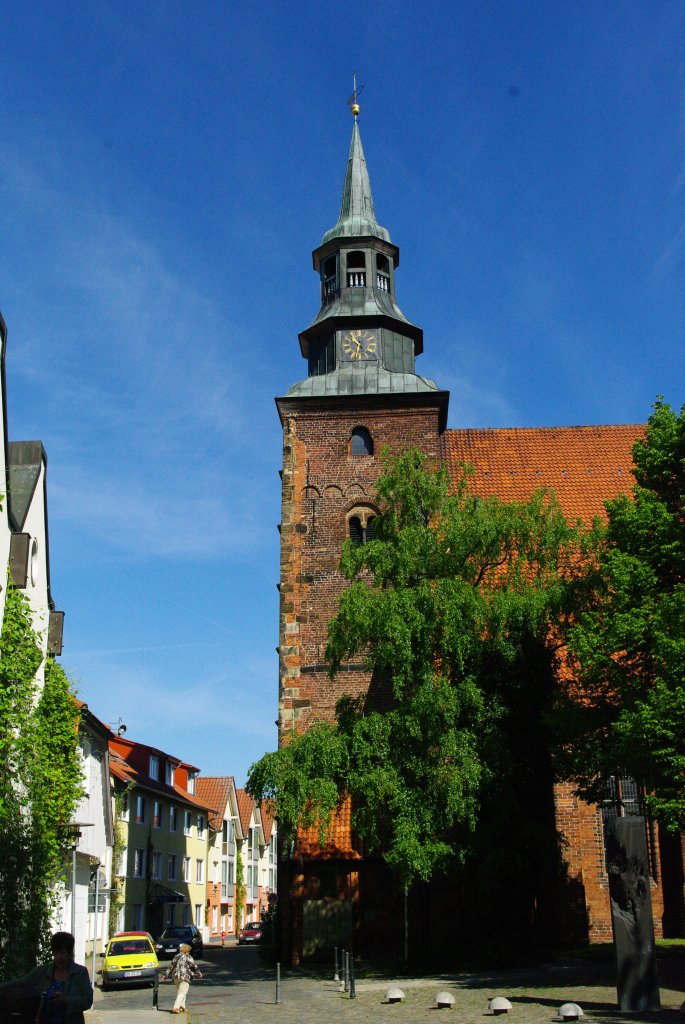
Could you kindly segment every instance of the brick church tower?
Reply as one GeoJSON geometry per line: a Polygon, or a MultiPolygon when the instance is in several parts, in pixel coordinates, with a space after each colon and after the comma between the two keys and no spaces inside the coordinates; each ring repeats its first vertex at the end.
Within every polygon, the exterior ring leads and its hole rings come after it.
{"type": "MultiPolygon", "coordinates": [[[[449,394],[416,372],[416,359],[423,350],[423,331],[406,318],[397,304],[396,285],[399,250],[375,215],[370,183],[358,126],[358,105],[353,105],[353,129],[338,221],[313,252],[313,266],[319,276],[320,308],[312,323],[299,335],[301,354],[307,361],[307,376],[276,401],[283,429],[279,660],[279,742],[320,720],[333,718],[337,700],[344,694],[357,695],[368,690],[370,679],[361,665],[346,665],[333,683],[328,677],[324,656],[328,623],[337,610],[336,598],[346,584],[338,569],[342,543],[347,536],[363,540],[372,529],[374,485],[382,469],[381,450],[399,451],[413,446],[437,459],[446,422],[449,394]]],[[[334,883],[317,880],[311,894],[344,896],[334,883]]],[[[295,959],[302,921],[290,921],[295,959]]],[[[282,905],[290,905],[282,887],[282,905]]]]}

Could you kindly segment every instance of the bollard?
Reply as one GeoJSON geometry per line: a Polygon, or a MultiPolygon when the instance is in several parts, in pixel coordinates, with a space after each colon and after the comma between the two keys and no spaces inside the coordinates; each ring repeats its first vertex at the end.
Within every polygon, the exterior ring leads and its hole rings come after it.
{"type": "Polygon", "coordinates": [[[345,951],[344,970],[344,991],[349,993],[349,966],[350,956],[349,951],[345,951]]]}
{"type": "Polygon", "coordinates": [[[159,975],[157,970],[155,970],[153,980],[152,1003],[153,1009],[158,1009],[159,997],[159,975]]]}
{"type": "Polygon", "coordinates": [[[345,958],[345,950],[341,948],[340,961],[340,976],[339,991],[341,992],[345,991],[345,974],[344,970],[345,958]]]}
{"type": "Polygon", "coordinates": [[[356,999],[355,977],[354,970],[354,958],[351,954],[349,962],[349,999],[356,999]]]}
{"type": "Polygon", "coordinates": [[[339,979],[338,962],[338,948],[336,945],[334,948],[334,981],[339,983],[340,977],[339,979]]]}
{"type": "Polygon", "coordinates": [[[282,1005],[281,990],[280,961],[276,963],[276,992],[275,1005],[282,1005]]]}

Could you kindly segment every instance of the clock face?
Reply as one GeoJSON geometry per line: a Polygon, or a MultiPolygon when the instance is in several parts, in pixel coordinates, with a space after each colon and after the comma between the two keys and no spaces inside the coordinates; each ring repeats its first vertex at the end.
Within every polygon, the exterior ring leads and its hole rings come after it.
{"type": "Polygon", "coordinates": [[[376,333],[367,329],[354,329],[344,332],[342,339],[342,351],[347,358],[354,361],[366,360],[376,358],[377,352],[378,338],[376,333]]]}

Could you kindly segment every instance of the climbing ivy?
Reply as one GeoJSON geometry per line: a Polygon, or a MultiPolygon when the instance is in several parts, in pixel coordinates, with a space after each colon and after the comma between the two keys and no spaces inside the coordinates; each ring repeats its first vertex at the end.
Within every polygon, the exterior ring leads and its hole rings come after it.
{"type": "Polygon", "coordinates": [[[60,881],[65,877],[65,827],[72,818],[82,792],[81,770],[78,754],[78,712],[70,682],[62,669],[50,658],[45,664],[45,683],[41,691],[35,676],[42,660],[40,639],[33,627],[29,603],[25,596],[8,581],[0,644],[0,930],[0,976],[7,978],[26,971],[48,947],[49,925],[60,881]]]}
{"type": "Polygon", "coordinates": [[[240,931],[246,898],[246,887],[244,877],[244,869],[242,855],[239,842],[236,845],[236,866],[235,897],[236,933],[240,931]]]}
{"type": "MultiPolygon", "coordinates": [[[[121,821],[124,799],[133,787],[133,783],[129,781],[124,788],[118,788],[114,790],[113,800],[114,808],[112,861],[112,871],[113,877],[118,871],[122,853],[126,846],[126,829],[121,821]]],[[[118,917],[125,898],[125,891],[121,883],[112,894],[110,899],[109,914],[109,934],[114,934],[118,926],[118,917]]]]}

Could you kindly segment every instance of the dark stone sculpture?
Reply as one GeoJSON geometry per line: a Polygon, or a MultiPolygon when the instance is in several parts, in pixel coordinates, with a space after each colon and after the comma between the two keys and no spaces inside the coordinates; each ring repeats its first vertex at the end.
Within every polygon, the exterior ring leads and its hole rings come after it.
{"type": "Polygon", "coordinates": [[[617,969],[617,992],[620,1010],[628,1012],[637,1012],[660,1009],[660,1003],[650,891],[649,866],[644,817],[636,814],[609,820],[605,827],[606,854],[617,969]]]}

